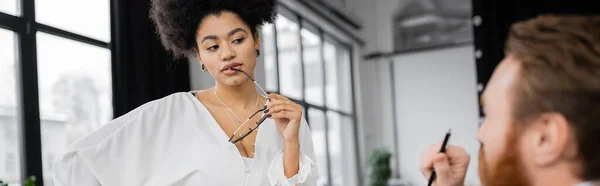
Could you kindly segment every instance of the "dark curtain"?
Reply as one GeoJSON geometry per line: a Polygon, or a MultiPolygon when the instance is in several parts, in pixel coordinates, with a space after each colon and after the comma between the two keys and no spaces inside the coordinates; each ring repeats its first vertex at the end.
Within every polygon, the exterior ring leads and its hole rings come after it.
{"type": "MultiPolygon", "coordinates": [[[[475,49],[481,51],[481,56],[476,59],[477,75],[478,83],[484,86],[486,85],[493,71],[498,64],[504,57],[504,45],[510,27],[513,23],[535,17],[541,14],[579,14],[583,15],[596,14],[600,14],[600,8],[594,5],[599,1],[593,0],[578,0],[556,1],[524,0],[472,0],[473,6],[473,17],[479,16],[481,20],[480,26],[474,25],[474,37],[475,49]]],[[[479,91],[480,96],[483,91],[479,91]]]]}
{"type": "Polygon", "coordinates": [[[149,17],[150,0],[111,0],[111,28],[112,38],[111,47],[113,47],[112,63],[113,75],[113,93],[114,117],[116,118],[145,103],[168,95],[175,92],[190,91],[190,82],[189,69],[187,59],[174,59],[173,56],[164,49],[161,44],[153,24],[149,17]]]}

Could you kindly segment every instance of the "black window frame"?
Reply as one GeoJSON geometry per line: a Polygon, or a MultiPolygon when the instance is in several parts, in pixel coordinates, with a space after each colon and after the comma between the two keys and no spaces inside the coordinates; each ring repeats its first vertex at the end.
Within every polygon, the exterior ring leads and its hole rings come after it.
{"type": "MultiPolygon", "coordinates": [[[[115,54],[111,42],[107,42],[48,25],[36,22],[35,4],[35,0],[17,0],[20,15],[12,15],[4,12],[0,12],[0,28],[13,32],[16,36],[16,44],[17,58],[15,62],[18,67],[17,77],[18,93],[17,97],[19,105],[17,115],[20,129],[19,131],[21,156],[15,158],[19,158],[21,170],[20,175],[22,181],[26,180],[28,176],[35,176],[37,179],[36,185],[43,186],[44,182],[42,155],[41,132],[40,120],[37,57],[37,39],[36,34],[40,32],[86,44],[110,50],[111,54],[111,63],[113,70],[111,70],[111,80],[114,84],[115,75],[114,70],[115,62],[114,58],[115,54]]],[[[114,12],[115,0],[108,0],[110,3],[110,21],[115,21],[112,19],[114,12]]],[[[115,28],[110,27],[111,41],[114,41],[114,32],[115,28]]],[[[114,114],[115,103],[113,98],[113,112],[114,114]]],[[[111,91],[114,99],[114,87],[111,91]]]]}
{"type": "MultiPolygon", "coordinates": [[[[304,47],[300,42],[300,48],[299,55],[301,63],[302,99],[288,98],[303,107],[305,120],[309,121],[308,109],[314,109],[323,112],[325,119],[325,135],[328,173],[328,185],[332,185],[331,166],[331,161],[329,149],[330,144],[328,131],[329,127],[329,120],[327,116],[327,112],[332,112],[341,116],[342,117],[348,117],[352,119],[353,137],[354,143],[355,158],[354,162],[356,166],[357,174],[356,182],[359,186],[363,184],[363,174],[361,171],[360,150],[358,136],[358,125],[356,111],[356,98],[354,80],[354,52],[351,44],[343,42],[343,40],[332,34],[327,33],[315,23],[310,20],[304,18],[300,13],[289,7],[283,4],[279,3],[277,7],[279,14],[295,22],[299,27],[297,34],[299,41],[302,41],[301,31],[304,27],[304,24],[309,24],[313,27],[317,28],[318,32],[316,33],[320,39],[320,56],[322,72],[323,100],[323,106],[313,104],[306,101],[306,82],[305,61],[303,58],[304,47]],[[327,102],[326,89],[327,83],[324,48],[324,43],[329,40],[332,40],[348,50],[349,54],[350,78],[351,86],[352,112],[346,112],[339,109],[335,109],[327,107],[327,102]]],[[[278,42],[277,34],[277,27],[275,22],[272,28],[275,46],[275,67],[277,78],[277,83],[276,90],[269,89],[268,91],[276,93],[280,93],[281,87],[281,80],[279,70],[279,51],[277,46],[278,42]]],[[[314,29],[307,29],[312,31],[314,29]]]]}

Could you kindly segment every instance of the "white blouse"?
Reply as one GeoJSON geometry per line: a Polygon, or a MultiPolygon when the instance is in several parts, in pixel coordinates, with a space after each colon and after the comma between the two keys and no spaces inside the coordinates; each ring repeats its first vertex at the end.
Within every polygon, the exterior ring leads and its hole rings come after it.
{"type": "Polygon", "coordinates": [[[267,118],[257,131],[254,159],[244,160],[235,146],[228,141],[229,137],[223,131],[203,104],[189,92],[173,94],[158,100],[147,103],[112,121],[85,137],[72,144],[64,155],[58,158],[53,167],[55,186],[119,186],[164,186],[168,185],[189,186],[194,185],[253,186],[276,185],[300,185],[311,186],[316,185],[317,172],[311,135],[306,120],[302,119],[299,135],[300,144],[299,173],[289,179],[284,175],[283,162],[283,142],[273,120],[267,118]],[[244,161],[249,161],[247,167],[244,161]]]}

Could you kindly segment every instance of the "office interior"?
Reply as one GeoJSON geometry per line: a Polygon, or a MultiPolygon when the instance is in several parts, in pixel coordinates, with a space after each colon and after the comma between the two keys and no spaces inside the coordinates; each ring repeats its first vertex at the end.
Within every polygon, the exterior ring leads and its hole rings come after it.
{"type": "MultiPolygon", "coordinates": [[[[425,185],[426,181],[419,169],[419,155],[427,145],[440,142],[448,129],[453,129],[451,144],[462,145],[472,156],[465,185],[479,185],[476,162],[480,145],[476,138],[478,127],[483,119],[479,98],[496,65],[504,56],[503,47],[510,24],[543,14],[599,14],[592,1],[446,0],[277,0],[277,21],[260,29],[261,53],[255,71],[255,79],[268,91],[282,94],[304,107],[304,116],[310,126],[319,172],[318,185],[368,186],[377,153],[388,152],[390,156],[391,177],[387,185],[425,185]]],[[[0,180],[19,186],[30,176],[37,177],[37,185],[52,186],[52,165],[55,159],[75,140],[93,131],[109,121],[143,104],[177,92],[205,89],[215,84],[209,73],[203,73],[197,58],[175,58],[163,48],[148,14],[149,0],[0,0],[0,134],[0,180]]]]}

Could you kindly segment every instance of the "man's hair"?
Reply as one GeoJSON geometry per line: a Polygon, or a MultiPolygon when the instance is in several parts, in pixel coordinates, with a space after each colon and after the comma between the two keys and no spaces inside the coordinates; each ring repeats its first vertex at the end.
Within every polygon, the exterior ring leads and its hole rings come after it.
{"type": "Polygon", "coordinates": [[[515,56],[521,67],[519,83],[515,86],[515,107],[513,115],[521,123],[526,123],[537,118],[541,113],[559,113],[567,119],[577,141],[578,159],[581,163],[581,169],[577,173],[580,178],[586,180],[595,180],[600,179],[600,121],[600,16],[564,16],[544,15],[537,18],[514,24],[511,28],[506,45],[506,53],[515,56]]]}

